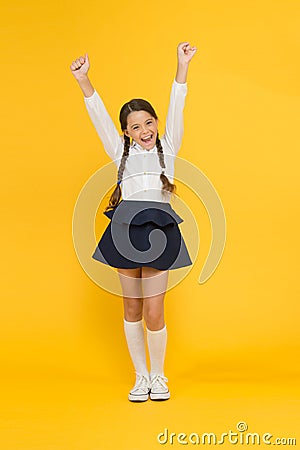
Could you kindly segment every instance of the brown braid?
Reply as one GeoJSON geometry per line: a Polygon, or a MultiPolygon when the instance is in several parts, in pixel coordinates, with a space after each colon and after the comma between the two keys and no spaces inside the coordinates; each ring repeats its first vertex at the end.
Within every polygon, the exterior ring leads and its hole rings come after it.
{"type": "Polygon", "coordinates": [[[105,210],[111,209],[112,208],[116,208],[120,202],[121,198],[121,191],[120,184],[122,180],[126,162],[129,155],[130,143],[130,138],[124,134],[124,148],[122,156],[120,165],[118,171],[118,178],[117,185],[110,198],[109,203],[105,210]]]}
{"type": "Polygon", "coordinates": [[[163,184],[163,185],[162,189],[168,192],[174,193],[175,195],[176,189],[176,185],[171,183],[165,174],[165,165],[163,149],[159,138],[159,134],[157,134],[156,144],[158,157],[159,159],[160,165],[162,169],[162,174],[161,172],[160,178],[163,184]]]}

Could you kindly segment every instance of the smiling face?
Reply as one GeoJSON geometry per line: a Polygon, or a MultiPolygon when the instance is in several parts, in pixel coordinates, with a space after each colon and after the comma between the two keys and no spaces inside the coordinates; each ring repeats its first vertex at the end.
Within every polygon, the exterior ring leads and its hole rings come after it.
{"type": "Polygon", "coordinates": [[[141,110],[131,112],[127,117],[127,129],[123,132],[129,137],[130,137],[137,143],[147,150],[151,150],[155,146],[158,130],[158,120],[151,116],[151,114],[146,111],[141,110]]]}

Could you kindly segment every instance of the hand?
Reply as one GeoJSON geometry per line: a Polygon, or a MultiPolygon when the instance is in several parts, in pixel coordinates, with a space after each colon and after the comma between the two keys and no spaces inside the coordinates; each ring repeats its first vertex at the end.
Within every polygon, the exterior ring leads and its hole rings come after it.
{"type": "Polygon", "coordinates": [[[85,75],[87,75],[87,73],[90,67],[88,55],[86,52],[85,57],[81,56],[77,59],[73,61],[70,67],[72,73],[77,80],[81,77],[85,75]]]}
{"type": "Polygon", "coordinates": [[[181,64],[188,64],[194,55],[196,53],[197,49],[196,47],[191,47],[189,43],[187,42],[183,42],[178,45],[177,49],[178,63],[181,64]]]}

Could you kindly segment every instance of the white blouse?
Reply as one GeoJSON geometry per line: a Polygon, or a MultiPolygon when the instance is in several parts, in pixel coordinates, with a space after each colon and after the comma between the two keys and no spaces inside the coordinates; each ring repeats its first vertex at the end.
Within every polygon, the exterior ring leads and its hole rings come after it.
{"type": "MultiPolygon", "coordinates": [[[[121,184],[122,196],[122,200],[145,200],[165,202],[170,202],[171,194],[162,190],[162,183],[160,179],[160,175],[162,171],[157,153],[156,145],[150,150],[143,149],[140,145],[133,141],[130,147],[121,184]]],[[[183,112],[187,90],[187,83],[179,83],[174,79],[172,86],[166,122],[165,133],[160,138],[163,150],[165,163],[165,173],[171,183],[174,181],[174,164],[176,155],[179,151],[182,140],[183,132],[183,112]]],[[[96,89],[90,97],[84,97],[85,104],[90,117],[101,140],[106,152],[119,168],[124,148],[123,138],[120,136],[96,89]]]]}

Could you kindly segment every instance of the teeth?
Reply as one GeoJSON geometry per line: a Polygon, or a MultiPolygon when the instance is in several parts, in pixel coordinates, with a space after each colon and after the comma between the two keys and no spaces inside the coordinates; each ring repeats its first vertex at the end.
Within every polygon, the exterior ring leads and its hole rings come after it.
{"type": "Polygon", "coordinates": [[[147,137],[142,139],[143,141],[147,141],[151,139],[152,137],[153,136],[149,136],[147,137]]]}

